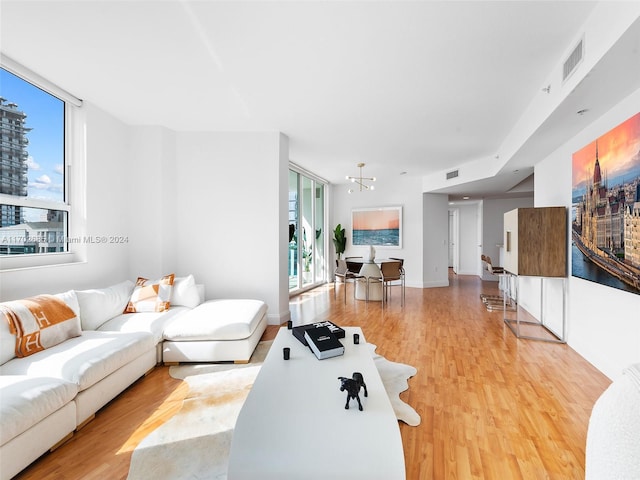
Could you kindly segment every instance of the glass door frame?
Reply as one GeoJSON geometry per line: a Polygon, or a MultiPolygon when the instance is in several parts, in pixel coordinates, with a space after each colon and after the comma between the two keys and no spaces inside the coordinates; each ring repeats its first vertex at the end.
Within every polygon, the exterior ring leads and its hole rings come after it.
{"type": "MultiPolygon", "coordinates": [[[[289,171],[297,174],[296,217],[296,231],[297,263],[295,267],[297,271],[296,285],[289,287],[290,296],[298,294],[327,282],[328,272],[329,235],[327,230],[328,222],[328,201],[329,183],[316,175],[290,162],[289,171]],[[303,188],[305,181],[310,181],[311,204],[308,209],[311,218],[308,226],[311,232],[306,232],[304,212],[304,192],[303,188]],[[322,203],[322,214],[321,225],[318,226],[316,189],[320,184],[323,188],[322,203]],[[304,261],[307,253],[311,253],[310,270],[309,275],[310,281],[304,282],[304,261]],[[316,268],[318,263],[314,260],[319,253],[323,253],[323,259],[320,264],[324,275],[317,275],[316,268]],[[316,242],[316,232],[319,226],[324,235],[321,235],[322,244],[320,249],[316,242]],[[305,250],[306,244],[311,243],[311,248],[305,250]]],[[[287,269],[290,270],[290,264],[287,269]]]]}

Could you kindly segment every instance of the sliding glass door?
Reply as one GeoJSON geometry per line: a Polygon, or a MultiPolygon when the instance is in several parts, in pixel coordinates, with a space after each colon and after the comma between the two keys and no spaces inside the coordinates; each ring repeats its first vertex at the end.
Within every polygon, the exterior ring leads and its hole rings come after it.
{"type": "Polygon", "coordinates": [[[325,220],[325,193],[326,183],[305,172],[292,168],[289,172],[289,255],[288,266],[290,291],[306,288],[325,281],[326,277],[326,262],[325,253],[326,249],[325,220]]]}

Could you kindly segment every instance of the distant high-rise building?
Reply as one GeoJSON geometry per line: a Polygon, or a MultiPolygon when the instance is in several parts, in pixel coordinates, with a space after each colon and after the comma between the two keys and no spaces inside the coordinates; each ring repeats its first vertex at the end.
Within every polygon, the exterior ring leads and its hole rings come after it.
{"type": "MultiPolygon", "coordinates": [[[[18,105],[9,102],[0,96],[0,193],[15,196],[27,196],[28,179],[27,174],[28,169],[27,160],[28,156],[27,147],[28,143],[27,134],[31,129],[25,126],[26,114],[18,109],[18,105]]],[[[10,205],[0,205],[0,227],[20,224],[24,222],[22,207],[10,205]]]]}

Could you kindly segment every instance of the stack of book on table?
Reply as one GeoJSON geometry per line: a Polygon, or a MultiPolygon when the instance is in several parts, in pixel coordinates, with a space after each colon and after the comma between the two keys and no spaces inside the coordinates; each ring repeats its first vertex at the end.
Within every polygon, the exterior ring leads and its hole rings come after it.
{"type": "Polygon", "coordinates": [[[339,340],[339,338],[344,338],[345,334],[344,330],[331,322],[328,321],[295,327],[293,329],[293,333],[303,344],[308,346],[316,356],[320,360],[337,356],[344,354],[344,347],[339,340]]]}

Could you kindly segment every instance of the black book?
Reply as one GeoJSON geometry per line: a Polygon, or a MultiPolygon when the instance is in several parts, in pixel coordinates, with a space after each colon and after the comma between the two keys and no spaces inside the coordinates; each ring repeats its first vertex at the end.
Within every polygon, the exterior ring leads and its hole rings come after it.
{"type": "Polygon", "coordinates": [[[333,335],[328,327],[323,326],[321,327],[307,329],[305,332],[305,337],[309,346],[319,360],[338,356],[344,354],[344,347],[338,339],[333,335]]]}
{"type": "Polygon", "coordinates": [[[308,346],[307,342],[305,338],[305,331],[312,328],[327,327],[335,337],[339,339],[345,337],[345,330],[340,327],[329,321],[324,321],[295,327],[294,326],[292,330],[294,335],[303,345],[308,346]]]}

